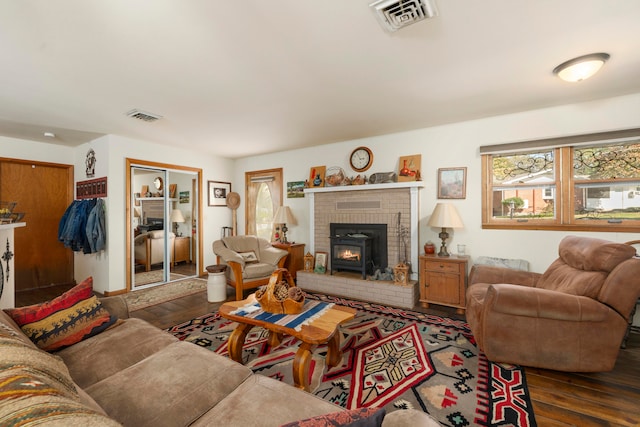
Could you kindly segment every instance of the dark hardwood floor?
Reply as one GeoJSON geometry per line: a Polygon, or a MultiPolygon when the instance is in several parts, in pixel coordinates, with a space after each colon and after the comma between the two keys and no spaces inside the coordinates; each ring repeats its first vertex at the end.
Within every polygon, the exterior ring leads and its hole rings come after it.
{"type": "MultiPolygon", "coordinates": [[[[526,377],[538,426],[577,426],[581,427],[596,426],[640,426],[640,333],[631,333],[626,349],[621,349],[615,368],[611,372],[586,374],[580,373],[568,373],[525,367],[526,377]]],[[[146,320],[160,328],[166,328],[190,320],[203,314],[217,310],[221,303],[208,303],[206,297],[206,293],[199,293],[133,312],[132,316],[146,320]]],[[[416,306],[415,310],[441,316],[459,319],[464,319],[464,315],[457,315],[453,309],[433,305],[427,309],[416,306]]],[[[228,286],[227,293],[229,301],[234,299],[234,290],[228,286]]],[[[50,299],[56,291],[51,289],[49,295],[40,300],[50,299]]],[[[24,306],[24,299],[20,298],[24,306]]]]}

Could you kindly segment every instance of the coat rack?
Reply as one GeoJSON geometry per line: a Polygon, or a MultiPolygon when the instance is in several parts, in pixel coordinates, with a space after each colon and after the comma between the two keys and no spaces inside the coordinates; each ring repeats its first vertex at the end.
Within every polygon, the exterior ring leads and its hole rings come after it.
{"type": "Polygon", "coordinates": [[[107,195],[107,177],[98,178],[90,180],[80,181],[76,183],[76,199],[84,199],[106,197],[107,195]]]}

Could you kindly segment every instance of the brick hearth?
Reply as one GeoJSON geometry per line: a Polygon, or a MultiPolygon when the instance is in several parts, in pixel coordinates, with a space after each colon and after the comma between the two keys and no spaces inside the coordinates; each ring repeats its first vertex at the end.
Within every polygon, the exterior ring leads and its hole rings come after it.
{"type": "Polygon", "coordinates": [[[411,309],[416,305],[418,294],[417,283],[414,281],[407,285],[397,285],[389,281],[381,281],[361,280],[359,273],[338,273],[334,275],[327,274],[320,274],[309,272],[297,271],[297,285],[305,291],[326,294],[397,307],[411,309]]]}

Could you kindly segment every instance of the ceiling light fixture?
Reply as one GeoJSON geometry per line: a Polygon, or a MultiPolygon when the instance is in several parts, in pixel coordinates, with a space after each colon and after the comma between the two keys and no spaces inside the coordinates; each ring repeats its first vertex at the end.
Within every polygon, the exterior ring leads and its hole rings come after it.
{"type": "Polygon", "coordinates": [[[57,136],[52,132],[44,132],[43,135],[48,138],[54,138],[57,136]]]}
{"type": "Polygon", "coordinates": [[[610,55],[606,53],[594,53],[575,58],[567,61],[554,68],[553,73],[563,80],[570,82],[578,82],[586,79],[596,74],[610,57],[610,55]]]}

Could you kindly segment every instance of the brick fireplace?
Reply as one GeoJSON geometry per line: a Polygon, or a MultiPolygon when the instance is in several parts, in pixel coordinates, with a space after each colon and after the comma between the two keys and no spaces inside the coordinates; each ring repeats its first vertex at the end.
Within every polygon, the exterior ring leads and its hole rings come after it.
{"type": "MultiPolygon", "coordinates": [[[[415,282],[417,278],[419,247],[418,235],[419,207],[419,189],[423,187],[423,181],[398,183],[316,188],[305,189],[305,197],[309,200],[310,218],[310,241],[307,250],[313,253],[320,251],[331,253],[330,223],[375,224],[387,224],[387,266],[392,267],[405,258],[410,261],[412,268],[410,279],[415,282]]],[[[358,280],[348,279],[348,286],[341,286],[338,292],[335,286],[346,279],[328,275],[298,272],[298,284],[304,289],[349,297],[410,308],[416,299],[416,287],[413,283],[405,287],[379,281],[358,280]]]]}

